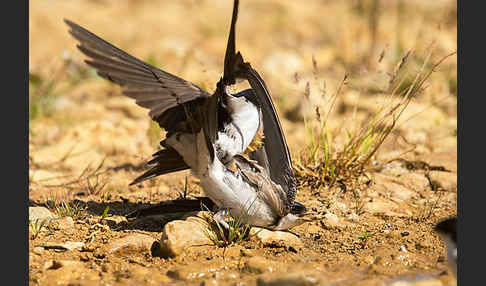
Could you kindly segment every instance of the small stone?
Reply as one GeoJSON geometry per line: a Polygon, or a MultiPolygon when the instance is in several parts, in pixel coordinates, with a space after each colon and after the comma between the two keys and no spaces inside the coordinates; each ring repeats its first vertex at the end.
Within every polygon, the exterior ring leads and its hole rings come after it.
{"type": "Polygon", "coordinates": [[[110,225],[116,226],[122,223],[126,223],[127,221],[126,217],[117,215],[113,215],[106,218],[104,218],[104,222],[105,221],[110,225]]]}
{"type": "Polygon", "coordinates": [[[340,221],[336,214],[330,213],[326,213],[324,216],[323,221],[324,227],[327,229],[335,228],[340,226],[340,221]]]}
{"type": "Polygon", "coordinates": [[[62,245],[62,246],[66,248],[68,250],[80,249],[81,248],[85,245],[83,242],[67,242],[62,245]]]}
{"type": "Polygon", "coordinates": [[[148,235],[137,233],[133,233],[121,238],[112,241],[105,245],[101,248],[95,251],[94,257],[102,256],[108,254],[115,254],[119,255],[130,256],[134,254],[139,254],[145,252],[151,252],[152,247],[156,239],[148,235]]]}
{"type": "Polygon", "coordinates": [[[181,254],[187,249],[194,246],[198,246],[212,244],[212,242],[207,235],[208,226],[204,220],[195,217],[191,217],[186,220],[175,220],[168,223],[164,226],[163,232],[160,241],[160,245],[161,255],[164,257],[174,257],[181,254]]]}
{"type": "Polygon", "coordinates": [[[44,248],[42,247],[34,247],[32,251],[36,254],[41,255],[44,253],[44,248]]]}
{"type": "Polygon", "coordinates": [[[289,232],[279,231],[271,231],[263,228],[253,227],[250,231],[250,236],[256,238],[256,240],[264,246],[273,247],[282,247],[291,250],[297,251],[303,248],[303,244],[301,240],[295,235],[289,232]]]}
{"type": "Polygon", "coordinates": [[[45,249],[51,249],[65,251],[70,251],[76,249],[82,248],[85,244],[82,242],[68,242],[64,243],[48,243],[41,246],[45,249]]]}
{"type": "Polygon", "coordinates": [[[44,207],[29,207],[29,221],[41,220],[45,220],[46,219],[50,220],[55,218],[55,215],[46,208],[44,207]]]}

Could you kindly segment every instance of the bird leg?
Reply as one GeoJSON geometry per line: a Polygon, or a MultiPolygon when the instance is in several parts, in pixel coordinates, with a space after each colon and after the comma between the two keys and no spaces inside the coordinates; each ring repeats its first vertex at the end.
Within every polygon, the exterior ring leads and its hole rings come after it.
{"type": "Polygon", "coordinates": [[[229,213],[229,209],[227,208],[221,208],[217,213],[213,215],[213,219],[219,224],[223,226],[225,228],[229,230],[230,228],[228,224],[225,220],[227,216],[229,213]]]}

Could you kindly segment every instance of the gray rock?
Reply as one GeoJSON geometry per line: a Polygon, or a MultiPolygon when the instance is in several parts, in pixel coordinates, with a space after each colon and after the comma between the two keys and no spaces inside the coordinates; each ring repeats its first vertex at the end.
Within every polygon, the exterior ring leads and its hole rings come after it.
{"type": "Polygon", "coordinates": [[[45,220],[46,219],[51,220],[55,218],[55,215],[46,208],[44,207],[29,207],[29,221],[41,220],[45,220]]]}
{"type": "Polygon", "coordinates": [[[156,239],[148,235],[137,233],[133,233],[121,238],[117,239],[110,242],[99,249],[93,254],[96,256],[102,256],[110,254],[113,254],[125,256],[130,256],[133,254],[139,254],[142,252],[151,252],[152,247],[156,239]]]}
{"type": "Polygon", "coordinates": [[[303,248],[303,244],[301,240],[295,235],[289,232],[279,231],[271,231],[263,228],[253,227],[250,231],[250,236],[254,238],[261,244],[265,247],[282,247],[291,250],[297,251],[303,248]]]}
{"type": "Polygon", "coordinates": [[[335,228],[341,226],[340,220],[339,220],[338,216],[332,213],[327,213],[323,216],[323,220],[322,221],[326,229],[330,229],[335,228]]]}
{"type": "Polygon", "coordinates": [[[44,251],[44,249],[45,248],[41,247],[37,246],[39,247],[34,247],[32,251],[37,254],[40,255],[42,255],[44,251]]]}
{"type": "Polygon", "coordinates": [[[113,215],[106,218],[104,218],[104,222],[105,221],[110,225],[116,226],[120,224],[128,222],[125,216],[113,215]]]}
{"type": "Polygon", "coordinates": [[[185,220],[175,220],[168,223],[164,226],[163,232],[160,241],[160,245],[161,255],[164,257],[174,257],[184,252],[187,248],[195,246],[207,245],[212,243],[207,234],[208,226],[204,220],[194,217],[190,217],[185,220]]]}

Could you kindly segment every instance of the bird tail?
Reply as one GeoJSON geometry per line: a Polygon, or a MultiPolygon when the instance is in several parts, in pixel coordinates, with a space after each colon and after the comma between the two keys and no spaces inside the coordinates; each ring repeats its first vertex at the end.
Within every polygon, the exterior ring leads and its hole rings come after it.
{"type": "Polygon", "coordinates": [[[134,185],[151,178],[169,173],[188,169],[189,167],[184,161],[182,157],[172,148],[163,149],[153,154],[153,159],[147,162],[147,166],[153,167],[140,176],[135,179],[130,185],[134,185]]]}

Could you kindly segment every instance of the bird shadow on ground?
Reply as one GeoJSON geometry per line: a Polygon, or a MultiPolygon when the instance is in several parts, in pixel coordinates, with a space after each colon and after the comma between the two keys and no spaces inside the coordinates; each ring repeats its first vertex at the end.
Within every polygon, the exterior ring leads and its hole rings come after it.
{"type": "Polygon", "coordinates": [[[182,219],[197,212],[171,212],[146,216],[138,216],[136,213],[140,210],[159,206],[170,201],[162,201],[154,204],[148,203],[134,203],[127,200],[112,202],[101,202],[91,201],[83,202],[79,200],[74,200],[73,203],[84,204],[85,210],[88,213],[95,216],[104,216],[106,209],[108,209],[105,221],[110,228],[117,231],[128,230],[139,230],[153,232],[162,232],[165,224],[173,220],[182,219]]]}
{"type": "MultiPolygon", "coordinates": [[[[99,218],[100,222],[107,225],[114,231],[135,230],[139,230],[151,232],[162,232],[165,224],[173,220],[182,219],[188,216],[197,212],[170,212],[162,214],[156,214],[148,216],[140,216],[134,215],[133,218],[125,218],[130,214],[135,214],[140,210],[158,206],[171,201],[162,201],[157,203],[153,203],[131,202],[127,200],[106,202],[100,202],[91,200],[86,201],[74,199],[63,204],[72,207],[77,212],[81,212],[79,219],[86,219],[89,223],[93,222],[93,216],[99,218]],[[83,214],[88,215],[83,218],[83,214]]],[[[39,203],[29,199],[29,206],[39,206],[46,207],[52,210],[52,206],[47,203],[39,203]]]]}

